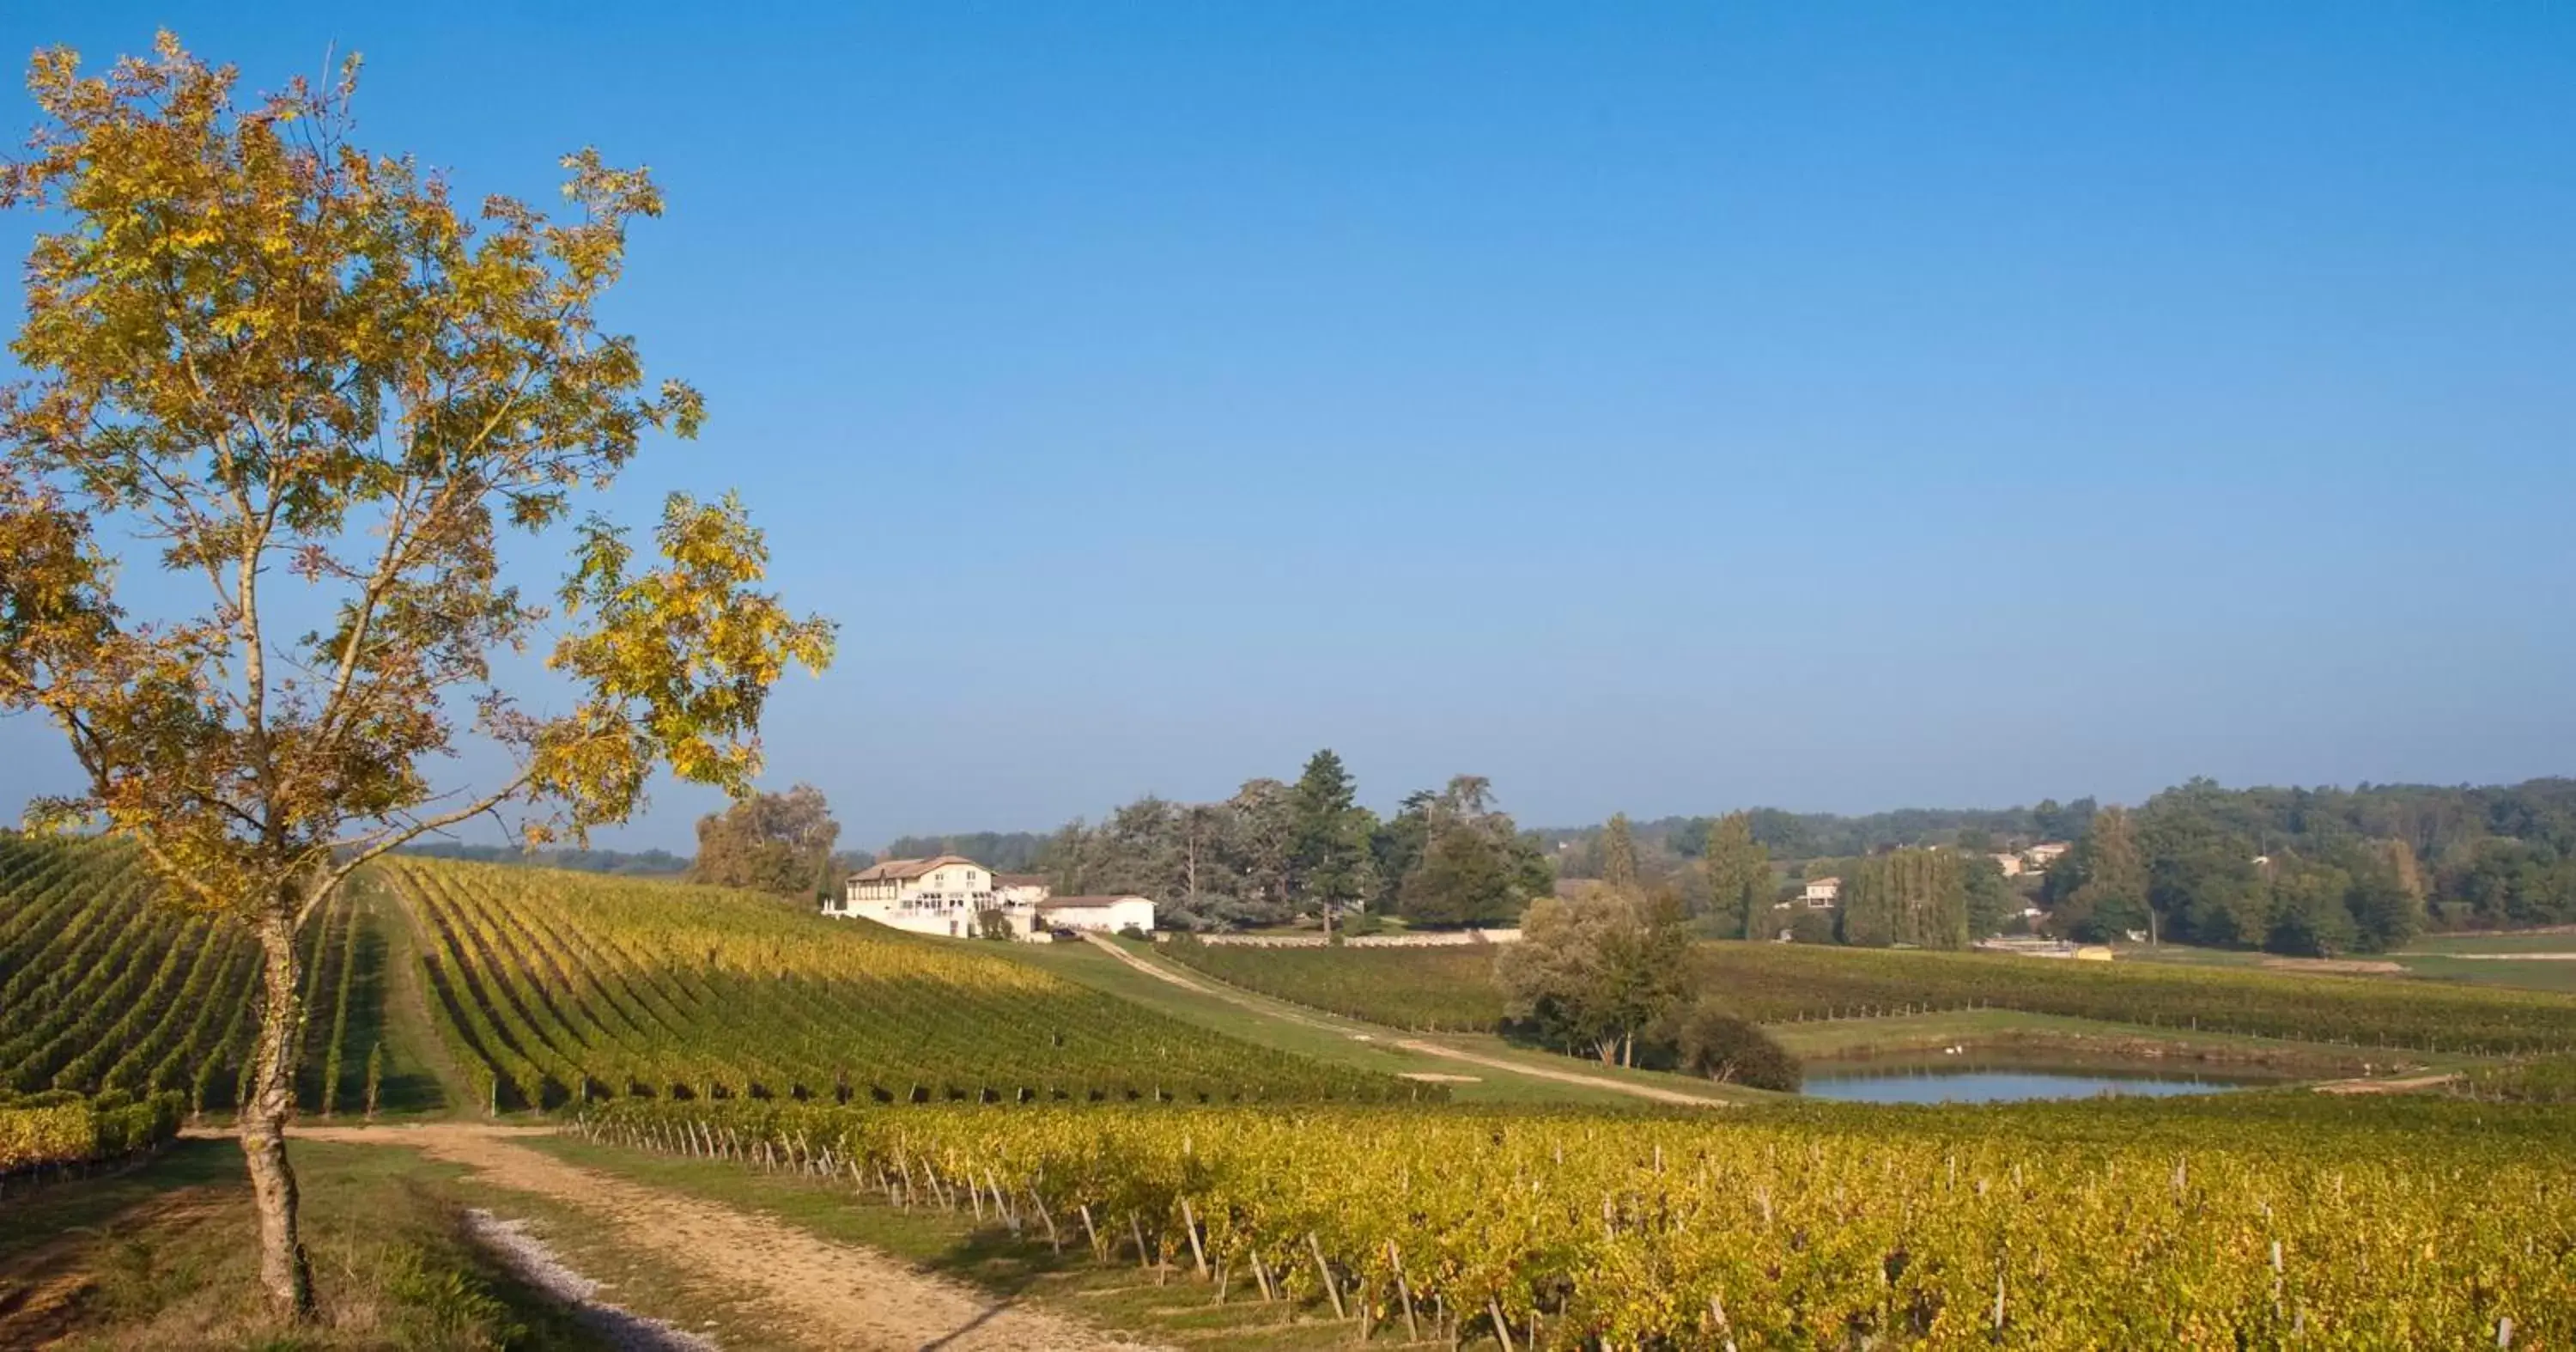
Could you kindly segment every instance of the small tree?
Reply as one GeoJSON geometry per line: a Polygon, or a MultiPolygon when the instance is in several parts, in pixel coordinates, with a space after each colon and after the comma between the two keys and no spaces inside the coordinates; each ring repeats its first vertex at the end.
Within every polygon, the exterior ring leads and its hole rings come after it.
{"type": "Polygon", "coordinates": [[[1679,1014],[1671,1031],[1676,1060],[1682,1071],[1719,1081],[1784,1092],[1796,1092],[1803,1083],[1803,1069],[1799,1060],[1758,1025],[1735,1014],[1720,1001],[1704,997],[1679,1014]]]}
{"type": "Polygon", "coordinates": [[[1670,1015],[1686,994],[1689,941],[1677,903],[1603,886],[1571,899],[1544,897],[1532,903],[1524,919],[1522,942],[1505,947],[1496,959],[1495,978],[1504,995],[1507,1016],[1531,1026],[1545,1041],[1585,1047],[1606,1064],[1633,1063],[1636,1036],[1670,1015]]]}
{"type": "Polygon", "coordinates": [[[284,1134],[303,1027],[295,932],[359,867],[422,834],[513,808],[531,845],[629,817],[656,767],[741,795],[760,764],[757,724],[767,692],[791,661],[818,669],[830,659],[832,628],[752,588],[765,566],[764,542],[735,502],[667,501],[648,566],[624,532],[594,517],[580,525],[553,616],[501,580],[499,538],[563,524],[576,488],[606,486],[654,430],[694,435],[702,402],[686,384],[647,389],[634,342],[598,329],[593,304],[620,275],[628,223],[662,210],[651,180],[582,151],[563,160],[576,221],[560,224],[505,196],[484,201],[477,226],[434,173],[348,145],[356,61],[325,91],[300,82],[238,107],[231,68],[209,68],[163,33],[154,54],[84,78],[70,50],[39,52],[29,82],[44,117],[25,158],[0,168],[0,204],[52,212],[27,261],[26,319],[12,350],[32,376],[0,399],[0,711],[37,711],[64,733],[86,779],[82,790],[30,806],[35,827],[94,823],[131,840],[178,901],[246,927],[263,955],[257,1033],[238,1117],[259,1219],[260,1280],[281,1314],[307,1316],[313,1303],[284,1134]],[[568,687],[560,713],[528,711],[494,681],[493,659],[525,645],[546,618],[558,625],[548,664],[568,687]],[[516,759],[499,782],[462,795],[433,787],[426,767],[458,746],[460,715],[516,759]],[[208,599],[194,612],[147,618],[128,611],[117,556],[149,562],[208,599]]]}

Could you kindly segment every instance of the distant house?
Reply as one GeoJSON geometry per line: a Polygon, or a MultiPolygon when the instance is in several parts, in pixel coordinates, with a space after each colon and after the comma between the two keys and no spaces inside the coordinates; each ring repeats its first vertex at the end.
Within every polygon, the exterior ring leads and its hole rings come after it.
{"type": "Polygon", "coordinates": [[[963,856],[942,856],[930,859],[888,860],[848,876],[842,894],[824,905],[825,916],[869,919],[905,931],[947,937],[983,937],[986,915],[996,915],[1012,939],[1043,940],[1055,929],[1118,931],[1131,927],[1150,934],[1154,929],[1154,901],[1132,894],[1054,898],[1045,877],[1037,875],[997,875],[963,856]]]}
{"type": "Polygon", "coordinates": [[[2021,875],[2026,867],[2023,856],[2017,853],[2001,852],[1992,854],[1990,858],[1995,862],[2004,876],[2013,877],[2021,875]]]}
{"type": "Polygon", "coordinates": [[[838,918],[866,918],[909,932],[968,938],[976,934],[979,914],[997,905],[992,872],[962,856],[943,855],[932,858],[886,860],[847,876],[842,894],[824,903],[823,914],[838,918]]]}
{"type": "Polygon", "coordinates": [[[1042,927],[1113,933],[1131,929],[1151,935],[1155,925],[1155,904],[1151,899],[1138,895],[1120,894],[1053,898],[1037,903],[1034,909],[1037,921],[1042,927]]]}
{"type": "Polygon", "coordinates": [[[2034,872],[2044,872],[2071,849],[2071,844],[2066,842],[2047,842],[2033,845],[2023,852],[2023,856],[2030,870],[2034,872]]]}
{"type": "Polygon", "coordinates": [[[1827,876],[1806,881],[1800,900],[1810,907],[1830,907],[1838,904],[1842,880],[1837,876],[1827,876]]]}

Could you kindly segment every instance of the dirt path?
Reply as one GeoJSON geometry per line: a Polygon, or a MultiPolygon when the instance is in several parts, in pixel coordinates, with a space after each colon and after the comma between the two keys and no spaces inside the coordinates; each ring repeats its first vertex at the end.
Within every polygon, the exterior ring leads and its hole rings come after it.
{"type": "Polygon", "coordinates": [[[812,1347],[915,1352],[1105,1352],[1146,1347],[1109,1336],[1060,1316],[997,1301],[964,1285],[919,1271],[874,1250],[829,1241],[782,1222],[573,1165],[513,1140],[543,1130],[464,1124],[438,1124],[404,1128],[296,1128],[298,1138],[419,1148],[433,1158],[470,1167],[480,1180],[542,1196],[591,1214],[612,1243],[646,1253],[701,1277],[711,1286],[755,1298],[812,1347]]]}
{"type": "MultiPolygon", "coordinates": [[[[1723,1100],[1576,1071],[1543,1067],[1412,1038],[1392,1037],[1387,1045],[1433,1057],[1471,1064],[1511,1074],[1624,1094],[1653,1101],[1697,1107],[1722,1108],[1733,1106],[1723,1100]]],[[[1276,1011],[1224,985],[1197,981],[1140,958],[1100,935],[1086,933],[1085,938],[1132,968],[1183,989],[1221,999],[1255,1014],[1349,1035],[1346,1028],[1317,1019],[1276,1011]]]]}
{"type": "Polygon", "coordinates": [[[1415,1039],[1401,1039],[1393,1045],[1414,1052],[1546,1080],[1623,1093],[1655,1101],[1696,1107],[1725,1108],[1733,1106],[1727,1102],[1698,1095],[1573,1071],[1540,1067],[1415,1039]]]}

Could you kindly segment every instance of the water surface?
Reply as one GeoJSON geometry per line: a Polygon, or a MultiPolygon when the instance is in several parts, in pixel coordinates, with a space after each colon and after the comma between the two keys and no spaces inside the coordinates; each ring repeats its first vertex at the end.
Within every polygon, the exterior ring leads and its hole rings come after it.
{"type": "Polygon", "coordinates": [[[2221,1092],[2241,1087],[2250,1081],[2185,1071],[2103,1069],[2098,1067],[2067,1069],[1957,1064],[1926,1066],[1811,1063],[1803,1092],[1813,1097],[1843,1101],[1908,1104],[2001,1102],[2085,1098],[2107,1095],[2167,1096],[2221,1092]]]}

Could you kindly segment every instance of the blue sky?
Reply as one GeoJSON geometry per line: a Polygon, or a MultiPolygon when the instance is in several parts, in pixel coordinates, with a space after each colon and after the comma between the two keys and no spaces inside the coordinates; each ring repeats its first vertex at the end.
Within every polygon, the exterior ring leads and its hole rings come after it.
{"type": "MultiPolygon", "coordinates": [[[[2194,773],[2253,782],[2483,781],[2576,771],[2576,456],[2576,8],[2533,6],[676,5],[455,7],[98,2],[0,13],[0,53],[63,41],[96,58],[145,47],[160,23],[262,87],[362,50],[362,140],[450,168],[466,190],[551,195],[556,156],[581,144],[655,168],[672,211],[641,231],[611,318],[711,399],[709,432],[646,457],[610,505],[633,518],[669,489],[738,487],[771,534],[781,588],[844,622],[840,665],[784,687],[771,713],[771,780],[822,785],[857,844],[906,831],[1044,827],[1149,792],[1206,798],[1335,746],[1375,803],[1474,770],[1531,824],[1772,804],[1830,810],[2142,795],[2194,773]]],[[[48,729],[0,722],[0,803],[63,780],[48,729]]],[[[682,847],[707,797],[672,790],[613,843],[682,847]]],[[[2,221],[0,251],[23,253],[27,222],[2,221]]]]}

